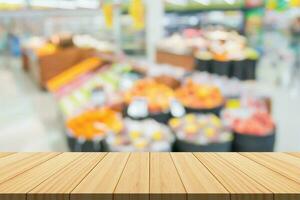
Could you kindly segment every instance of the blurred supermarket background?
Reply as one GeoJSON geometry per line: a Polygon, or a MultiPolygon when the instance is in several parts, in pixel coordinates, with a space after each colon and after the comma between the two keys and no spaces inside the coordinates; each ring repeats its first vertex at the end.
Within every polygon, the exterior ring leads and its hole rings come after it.
{"type": "Polygon", "coordinates": [[[183,151],[300,151],[300,0],[0,0],[0,151],[183,151]]]}

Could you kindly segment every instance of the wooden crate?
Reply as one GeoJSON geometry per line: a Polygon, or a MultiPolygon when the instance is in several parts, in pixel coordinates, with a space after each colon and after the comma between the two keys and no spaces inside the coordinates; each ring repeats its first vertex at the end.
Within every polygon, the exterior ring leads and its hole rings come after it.
{"type": "Polygon", "coordinates": [[[171,53],[161,50],[158,49],[156,53],[156,62],[160,64],[168,64],[179,67],[182,67],[187,70],[193,70],[195,67],[195,59],[193,55],[182,55],[171,53]]]}
{"type": "Polygon", "coordinates": [[[40,87],[44,88],[49,80],[66,70],[87,58],[91,57],[95,54],[95,50],[91,49],[85,49],[75,47],[69,48],[59,50],[55,53],[50,55],[40,56],[39,57],[32,52],[26,53],[28,62],[23,64],[27,67],[29,72],[35,81],[40,87]]]}

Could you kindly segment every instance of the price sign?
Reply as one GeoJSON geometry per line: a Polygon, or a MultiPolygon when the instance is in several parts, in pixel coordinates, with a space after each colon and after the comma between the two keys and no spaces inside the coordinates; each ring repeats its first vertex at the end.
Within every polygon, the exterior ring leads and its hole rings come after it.
{"type": "Polygon", "coordinates": [[[172,99],[170,103],[170,110],[173,117],[180,117],[184,116],[186,112],[185,109],[181,103],[174,99],[172,99]]]}
{"type": "Polygon", "coordinates": [[[147,117],[149,113],[148,110],[148,103],[146,99],[142,98],[137,98],[130,104],[127,111],[129,116],[136,118],[142,118],[147,117]]]}
{"type": "Polygon", "coordinates": [[[106,96],[105,91],[101,88],[100,87],[95,89],[92,92],[92,99],[93,105],[98,106],[103,106],[106,102],[106,96]]]}

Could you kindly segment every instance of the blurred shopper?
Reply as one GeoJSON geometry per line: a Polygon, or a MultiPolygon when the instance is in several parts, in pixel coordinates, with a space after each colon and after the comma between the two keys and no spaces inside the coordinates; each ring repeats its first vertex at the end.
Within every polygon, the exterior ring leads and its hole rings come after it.
{"type": "Polygon", "coordinates": [[[300,92],[300,91],[298,91],[300,87],[300,16],[299,16],[295,18],[291,25],[290,32],[291,30],[291,44],[293,49],[295,53],[295,66],[293,71],[291,83],[296,85],[295,90],[295,91],[298,95],[300,92]]]}
{"type": "Polygon", "coordinates": [[[300,63],[300,57],[299,59],[300,53],[299,55],[300,51],[300,16],[296,17],[294,21],[293,21],[291,26],[292,46],[296,53],[296,63],[297,65],[295,66],[299,67],[300,63]]]}
{"type": "Polygon", "coordinates": [[[294,45],[299,46],[300,42],[300,16],[296,17],[295,19],[292,23],[291,29],[292,39],[294,45]]]}
{"type": "Polygon", "coordinates": [[[8,39],[9,45],[10,54],[15,57],[19,57],[21,54],[21,46],[19,38],[14,34],[13,33],[9,33],[8,35],[8,39]]]}
{"type": "Polygon", "coordinates": [[[1,23],[0,26],[0,53],[2,56],[7,48],[7,34],[4,27],[1,26],[1,23]]]}

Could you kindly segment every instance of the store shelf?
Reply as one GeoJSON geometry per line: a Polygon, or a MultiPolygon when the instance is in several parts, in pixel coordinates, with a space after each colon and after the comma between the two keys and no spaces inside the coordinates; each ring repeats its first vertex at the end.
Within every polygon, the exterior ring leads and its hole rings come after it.
{"type": "Polygon", "coordinates": [[[6,153],[0,153],[0,199],[16,200],[63,199],[89,200],[94,199],[197,199],[205,200],[210,199],[223,199],[274,199],[279,200],[284,199],[295,200],[300,198],[300,154],[276,153],[188,153],[16,153],[12,154],[6,153]]]}

